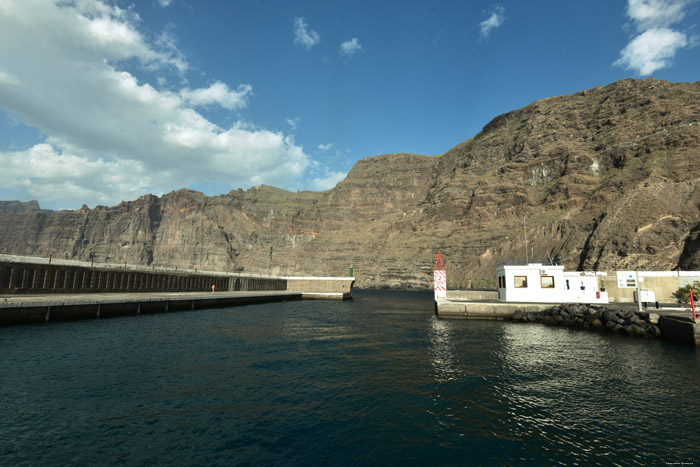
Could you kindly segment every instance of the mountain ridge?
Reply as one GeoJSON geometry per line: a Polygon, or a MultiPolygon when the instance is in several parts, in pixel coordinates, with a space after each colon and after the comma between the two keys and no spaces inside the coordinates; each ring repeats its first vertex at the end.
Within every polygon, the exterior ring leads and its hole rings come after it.
{"type": "Polygon", "coordinates": [[[429,287],[436,252],[442,250],[452,286],[467,286],[469,281],[488,284],[500,259],[525,256],[526,230],[529,257],[562,256],[568,269],[700,269],[700,84],[627,79],[569,95],[546,98],[494,118],[475,136],[454,146],[443,155],[388,154],[359,160],[343,180],[328,192],[291,192],[277,188],[262,186],[211,197],[191,190],[178,190],[159,197],[149,195],[115,206],[56,213],[51,217],[32,208],[19,213],[0,210],[0,252],[62,256],[71,258],[278,274],[345,275],[352,264],[360,286],[401,287],[429,287]]]}

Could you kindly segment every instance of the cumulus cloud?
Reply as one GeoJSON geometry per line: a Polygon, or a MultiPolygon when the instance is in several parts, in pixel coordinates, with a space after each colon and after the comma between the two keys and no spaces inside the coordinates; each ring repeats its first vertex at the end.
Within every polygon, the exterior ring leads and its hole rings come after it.
{"type": "Polygon", "coordinates": [[[685,8],[689,5],[689,0],[628,0],[627,15],[634,24],[638,33],[620,53],[619,58],[612,64],[634,70],[639,76],[646,76],[671,65],[678,50],[692,45],[693,39],[684,34],[670,27],[681,21],[685,16],[685,8]]]}
{"type": "Polygon", "coordinates": [[[233,91],[229,89],[227,85],[221,82],[217,81],[208,88],[191,90],[187,88],[180,90],[179,94],[185,102],[193,106],[202,105],[217,104],[227,109],[232,110],[246,106],[246,98],[252,91],[251,85],[239,85],[237,90],[233,91]]]}
{"type": "Polygon", "coordinates": [[[313,179],[310,185],[312,190],[319,191],[324,191],[329,190],[336,186],[339,182],[345,179],[347,175],[347,172],[333,172],[327,171],[325,176],[313,179]]]}
{"type": "Polygon", "coordinates": [[[638,30],[643,31],[650,29],[666,27],[679,22],[684,18],[685,14],[684,8],[690,3],[686,0],[628,0],[627,13],[630,19],[636,23],[638,30]]]}
{"type": "Polygon", "coordinates": [[[323,152],[324,152],[332,148],[333,147],[333,143],[327,143],[329,144],[324,144],[318,145],[318,149],[323,152]]]}
{"type": "Polygon", "coordinates": [[[164,35],[151,42],[139,30],[139,18],[132,12],[98,0],[83,0],[74,2],[37,0],[1,0],[0,12],[0,84],[0,105],[12,118],[37,128],[47,135],[45,140],[27,149],[0,152],[0,186],[13,189],[20,196],[35,198],[61,206],[89,203],[115,204],[148,192],[161,193],[180,188],[206,184],[246,187],[263,183],[284,187],[300,179],[310,164],[309,158],[291,137],[240,121],[223,128],[197,111],[200,106],[215,106],[231,111],[244,108],[252,91],[251,85],[243,84],[232,87],[218,80],[203,88],[158,89],[144,78],[138,78],[128,67],[141,66],[145,77],[150,72],[180,75],[188,70],[188,64],[176,48],[172,36],[164,35]]]}
{"type": "Polygon", "coordinates": [[[669,66],[678,49],[685,48],[688,44],[688,39],[684,34],[665,28],[648,30],[634,38],[620,53],[620,58],[613,64],[621,66],[637,71],[639,75],[646,76],[651,74],[658,70],[669,66]]]}
{"type": "Polygon", "coordinates": [[[308,29],[308,26],[303,17],[296,17],[294,20],[294,25],[295,43],[297,46],[309,49],[320,42],[320,35],[316,32],[308,29]]]}
{"type": "Polygon", "coordinates": [[[349,58],[354,55],[354,54],[363,50],[362,46],[357,38],[352,38],[351,40],[345,41],[341,43],[340,49],[340,53],[341,57],[345,58],[349,58]]]}
{"type": "Polygon", "coordinates": [[[480,37],[483,40],[487,39],[493,30],[501,26],[505,20],[505,8],[499,5],[493,7],[491,11],[488,13],[488,17],[483,21],[479,23],[480,37]]]}

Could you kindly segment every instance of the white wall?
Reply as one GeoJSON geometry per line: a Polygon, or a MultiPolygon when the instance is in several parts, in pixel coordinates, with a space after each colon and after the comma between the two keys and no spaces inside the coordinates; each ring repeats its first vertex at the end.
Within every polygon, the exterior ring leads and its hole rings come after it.
{"type": "Polygon", "coordinates": [[[598,281],[598,277],[594,276],[586,275],[576,272],[564,273],[565,284],[564,285],[567,302],[572,303],[608,303],[608,297],[607,292],[600,292],[598,281]],[[570,287],[566,290],[566,283],[567,279],[570,287]]]}
{"type": "Polygon", "coordinates": [[[593,273],[564,272],[563,266],[556,266],[537,264],[530,264],[526,265],[505,265],[497,268],[497,277],[505,277],[505,288],[502,280],[498,280],[498,286],[499,298],[504,301],[513,302],[560,303],[608,303],[607,293],[599,291],[598,277],[593,273]],[[515,276],[527,276],[527,288],[515,288],[515,276]],[[542,276],[552,276],[554,280],[554,288],[543,288],[541,280],[542,276]]]}
{"type": "Polygon", "coordinates": [[[531,264],[527,265],[510,265],[500,266],[497,270],[497,276],[505,277],[505,288],[499,287],[499,295],[502,300],[512,302],[530,302],[553,303],[562,303],[566,301],[563,284],[564,284],[564,276],[563,266],[555,266],[536,264],[531,264]],[[554,277],[554,288],[542,288],[541,283],[541,277],[544,275],[554,277]],[[515,288],[515,276],[527,276],[527,288],[515,288]]]}

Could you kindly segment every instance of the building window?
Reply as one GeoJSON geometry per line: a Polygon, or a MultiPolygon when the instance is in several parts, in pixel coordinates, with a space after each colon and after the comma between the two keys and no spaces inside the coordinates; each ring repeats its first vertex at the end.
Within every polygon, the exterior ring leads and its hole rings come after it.
{"type": "Polygon", "coordinates": [[[553,288],[555,287],[554,282],[554,277],[552,276],[540,276],[541,280],[541,287],[544,288],[553,288]]]}
{"type": "Polygon", "coordinates": [[[516,288],[527,288],[527,276],[514,276],[515,289],[516,288]]]}

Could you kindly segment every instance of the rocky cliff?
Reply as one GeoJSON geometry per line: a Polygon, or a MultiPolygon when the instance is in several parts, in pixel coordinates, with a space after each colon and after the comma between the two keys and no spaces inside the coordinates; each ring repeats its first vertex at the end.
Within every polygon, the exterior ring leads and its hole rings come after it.
{"type": "Polygon", "coordinates": [[[263,186],[212,197],[184,189],[159,198],[151,195],[115,206],[56,213],[53,217],[33,206],[0,210],[0,252],[192,268],[280,274],[345,275],[352,264],[360,286],[427,287],[438,248],[446,259],[450,286],[463,286],[469,280],[485,284],[494,277],[498,260],[526,256],[532,257],[543,258],[560,254],[568,269],[700,269],[700,83],[667,83],[651,80],[625,80],[572,95],[549,98],[495,118],[480,133],[439,157],[393,154],[360,160],[334,189],[324,192],[291,192],[263,186]]]}

